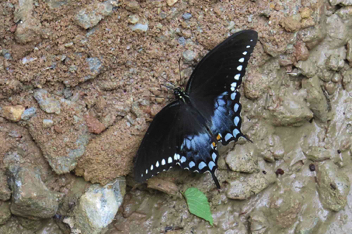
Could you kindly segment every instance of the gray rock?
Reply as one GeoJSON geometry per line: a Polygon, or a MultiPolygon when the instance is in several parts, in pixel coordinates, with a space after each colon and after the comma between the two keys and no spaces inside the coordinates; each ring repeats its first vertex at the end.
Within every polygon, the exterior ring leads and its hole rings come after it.
{"type": "Polygon", "coordinates": [[[56,194],[48,189],[41,179],[39,174],[33,171],[23,167],[14,167],[9,170],[10,178],[10,185],[13,193],[12,197],[11,210],[12,214],[33,219],[38,218],[50,218],[55,215],[57,211],[59,203],[56,194]]]}
{"type": "Polygon", "coordinates": [[[87,58],[86,60],[89,66],[90,71],[94,73],[100,73],[101,67],[102,69],[102,64],[100,60],[97,58],[91,57],[93,58],[87,58]]]}
{"type": "Polygon", "coordinates": [[[10,204],[10,202],[1,202],[0,200],[0,225],[2,225],[6,223],[11,217],[10,204]]]}
{"type": "Polygon", "coordinates": [[[347,43],[347,53],[346,58],[349,62],[349,64],[352,68],[352,40],[349,40],[347,43]]]}
{"type": "Polygon", "coordinates": [[[352,0],[329,0],[329,3],[334,6],[339,5],[343,5],[345,6],[352,5],[352,0]]]}
{"type": "Polygon", "coordinates": [[[145,32],[147,31],[149,26],[148,27],[148,23],[138,23],[134,25],[130,25],[130,27],[132,30],[133,31],[140,31],[145,32]]]}
{"type": "Polygon", "coordinates": [[[247,199],[253,195],[257,194],[266,188],[271,184],[275,182],[276,182],[276,177],[275,173],[271,172],[268,171],[265,175],[261,172],[253,174],[247,175],[242,176],[238,179],[230,182],[228,189],[226,192],[226,196],[231,199],[242,200],[243,200],[247,199]]]}
{"type": "Polygon", "coordinates": [[[258,163],[257,158],[258,154],[254,145],[255,144],[246,144],[242,145],[236,145],[235,150],[231,151],[226,157],[226,162],[230,169],[234,171],[239,172],[252,173],[258,170],[258,163]]]}
{"type": "Polygon", "coordinates": [[[319,82],[320,82],[318,77],[314,76],[313,78],[309,79],[304,79],[302,82],[302,88],[306,89],[308,95],[307,96],[307,102],[309,103],[309,107],[312,111],[313,112],[315,117],[319,119],[323,122],[327,122],[328,120],[328,115],[329,109],[326,97],[325,97],[319,82]]]}
{"type": "Polygon", "coordinates": [[[11,195],[11,191],[8,186],[7,179],[7,178],[3,170],[0,170],[0,201],[6,201],[10,199],[11,195]]]}
{"type": "Polygon", "coordinates": [[[12,217],[7,223],[1,226],[0,227],[0,233],[3,234],[33,234],[33,231],[25,229],[25,228],[21,226],[19,222],[18,222],[16,218],[12,217]]]}
{"type": "Polygon", "coordinates": [[[75,19],[76,23],[81,27],[85,29],[87,29],[91,28],[95,26],[103,19],[107,16],[111,14],[113,10],[113,6],[110,0],[105,2],[95,2],[82,9],[76,14],[75,19]]]}
{"type": "Polygon", "coordinates": [[[86,193],[82,195],[79,201],[79,205],[75,208],[74,212],[75,222],[75,227],[83,233],[98,234],[110,224],[113,220],[117,212],[123,201],[123,198],[125,194],[126,184],[124,177],[119,178],[113,182],[108,184],[103,187],[97,184],[93,185],[88,189],[86,193]]]}
{"type": "Polygon", "coordinates": [[[313,113],[309,109],[306,103],[303,98],[296,94],[294,94],[292,90],[286,90],[284,95],[280,96],[281,101],[277,103],[273,102],[274,107],[270,107],[269,109],[272,116],[272,124],[276,126],[301,126],[306,122],[313,118],[313,113]]]}
{"type": "Polygon", "coordinates": [[[56,9],[68,4],[71,1],[69,0],[47,0],[46,2],[48,5],[50,9],[56,9]]]}
{"type": "Polygon", "coordinates": [[[332,150],[328,150],[322,147],[314,146],[312,146],[307,149],[303,149],[303,152],[307,158],[308,159],[314,161],[323,161],[331,158],[332,156],[332,150]]]}
{"type": "Polygon", "coordinates": [[[189,50],[187,50],[182,53],[182,54],[185,61],[186,62],[191,62],[196,58],[197,54],[196,52],[189,50]]]}
{"type": "Polygon", "coordinates": [[[100,72],[102,68],[102,63],[98,58],[94,58],[94,57],[92,58],[87,58],[86,61],[88,63],[90,71],[92,72],[92,75],[89,75],[85,77],[85,80],[89,80],[95,78],[100,72]]]}
{"type": "Polygon", "coordinates": [[[352,90],[352,68],[351,68],[347,70],[342,73],[342,84],[344,88],[344,90],[345,88],[348,92],[352,90]]]}
{"type": "Polygon", "coordinates": [[[250,214],[248,221],[250,224],[250,230],[252,234],[262,234],[266,233],[266,231],[269,225],[266,216],[263,212],[256,210],[250,214]]]}
{"type": "Polygon", "coordinates": [[[35,107],[31,107],[27,109],[22,113],[21,118],[23,120],[28,120],[33,116],[34,116],[36,112],[36,108],[35,107]]]}
{"type": "Polygon", "coordinates": [[[347,202],[347,196],[350,190],[350,182],[348,177],[331,161],[326,161],[322,163],[317,167],[317,179],[318,189],[320,200],[324,207],[331,210],[336,211],[340,211],[346,206],[347,202]]]}
{"type": "Polygon", "coordinates": [[[47,113],[53,113],[60,114],[61,106],[60,107],[60,102],[59,100],[55,98],[45,90],[43,89],[39,89],[35,91],[34,96],[34,97],[38,103],[41,109],[47,113]]]}
{"type": "Polygon", "coordinates": [[[63,233],[60,229],[58,225],[51,219],[47,222],[46,222],[42,228],[36,231],[36,234],[61,234],[63,233]]]}
{"type": "Polygon", "coordinates": [[[192,17],[192,14],[188,13],[185,13],[182,15],[183,19],[188,20],[192,17]]]}
{"type": "Polygon", "coordinates": [[[21,226],[25,228],[34,232],[38,231],[43,225],[42,220],[38,220],[30,219],[18,216],[17,219],[21,226]]]}

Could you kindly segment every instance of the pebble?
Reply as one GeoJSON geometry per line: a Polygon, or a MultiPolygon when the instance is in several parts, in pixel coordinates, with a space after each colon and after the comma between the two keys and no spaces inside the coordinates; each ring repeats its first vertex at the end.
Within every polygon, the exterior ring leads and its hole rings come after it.
{"type": "Polygon", "coordinates": [[[192,17],[192,14],[188,13],[185,13],[182,15],[183,19],[188,20],[192,17]]]}
{"type": "Polygon", "coordinates": [[[21,119],[24,120],[28,120],[35,115],[36,111],[36,108],[35,107],[31,107],[27,109],[26,109],[21,116],[21,119]]]}
{"type": "Polygon", "coordinates": [[[86,115],[85,118],[86,123],[88,128],[88,131],[95,134],[99,134],[103,131],[105,130],[106,126],[97,119],[90,115],[86,115]]]}
{"type": "Polygon", "coordinates": [[[100,21],[113,12],[113,6],[110,0],[105,2],[103,2],[93,3],[84,8],[81,9],[75,16],[75,22],[81,27],[85,29],[88,29],[93,27],[97,25],[100,21]]]}
{"type": "Polygon", "coordinates": [[[43,119],[43,127],[46,128],[51,128],[49,127],[53,126],[54,123],[53,120],[49,119],[43,119]]]}
{"type": "Polygon", "coordinates": [[[184,46],[186,43],[186,39],[183,37],[179,37],[178,40],[179,43],[184,46]]]}
{"type": "Polygon", "coordinates": [[[144,32],[148,30],[148,24],[136,23],[138,24],[136,24],[132,26],[129,27],[133,30],[131,31],[142,31],[144,32]]]}
{"type": "Polygon", "coordinates": [[[341,74],[339,73],[335,73],[332,78],[331,81],[335,83],[339,83],[342,79],[341,74]]]}
{"type": "Polygon", "coordinates": [[[91,58],[87,58],[86,61],[88,63],[90,71],[94,73],[100,73],[100,71],[102,67],[102,62],[97,58],[93,57],[91,58]]]}
{"type": "Polygon", "coordinates": [[[168,6],[172,6],[179,0],[168,0],[166,1],[168,5],[168,6]]]}
{"type": "Polygon", "coordinates": [[[187,50],[182,53],[184,54],[182,54],[185,61],[186,62],[191,62],[196,58],[197,54],[196,52],[189,50],[187,50]]]}
{"type": "Polygon", "coordinates": [[[47,113],[51,113],[60,114],[61,106],[60,107],[60,102],[45,90],[43,89],[39,89],[35,91],[34,96],[34,97],[38,103],[41,109],[47,113]]]}
{"type": "Polygon", "coordinates": [[[15,105],[17,106],[4,106],[2,109],[2,116],[7,119],[12,121],[17,122],[20,120],[21,120],[21,116],[25,110],[25,107],[24,107],[20,105],[15,105]]]}

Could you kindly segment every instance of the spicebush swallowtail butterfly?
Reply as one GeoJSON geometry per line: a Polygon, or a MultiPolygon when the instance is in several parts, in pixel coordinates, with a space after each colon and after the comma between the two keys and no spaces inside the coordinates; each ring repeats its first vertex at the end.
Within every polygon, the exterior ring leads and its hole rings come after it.
{"type": "Polygon", "coordinates": [[[155,116],[144,137],[135,158],[135,179],[141,183],[159,173],[177,165],[184,169],[199,173],[210,172],[217,187],[221,187],[215,175],[218,157],[217,145],[220,141],[224,146],[232,141],[236,141],[243,135],[241,131],[241,119],[240,114],[241,110],[239,87],[242,81],[251,54],[257,42],[257,32],[252,30],[243,30],[232,35],[208,53],[199,63],[194,70],[187,84],[185,93],[179,87],[174,89],[176,100],[165,107],[155,116]]]}

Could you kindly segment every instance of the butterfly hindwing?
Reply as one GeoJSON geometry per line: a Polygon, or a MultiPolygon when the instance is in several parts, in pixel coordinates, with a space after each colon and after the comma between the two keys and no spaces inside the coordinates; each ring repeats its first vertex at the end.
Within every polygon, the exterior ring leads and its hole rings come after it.
{"type": "Polygon", "coordinates": [[[215,140],[206,127],[205,119],[196,111],[196,109],[185,103],[176,101],[170,104],[157,114],[149,127],[137,153],[135,164],[135,180],[142,182],[159,173],[159,172],[167,170],[177,164],[184,168],[192,171],[196,170],[201,173],[208,171],[213,174],[216,168],[217,156],[216,144],[215,140]]]}

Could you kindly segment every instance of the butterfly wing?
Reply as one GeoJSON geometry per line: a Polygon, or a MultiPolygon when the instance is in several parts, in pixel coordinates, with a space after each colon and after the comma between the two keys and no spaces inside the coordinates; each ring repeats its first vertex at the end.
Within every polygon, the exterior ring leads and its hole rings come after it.
{"type": "Polygon", "coordinates": [[[135,162],[135,179],[140,182],[143,182],[151,177],[176,165],[180,165],[182,168],[200,172],[210,171],[215,179],[218,187],[219,185],[214,174],[216,169],[217,155],[216,144],[212,136],[207,129],[205,124],[206,120],[191,106],[181,101],[175,101],[164,108],[155,116],[139,148],[135,162]]]}
{"type": "Polygon", "coordinates": [[[245,30],[234,34],[216,47],[206,55],[196,67],[187,85],[186,92],[189,96],[192,103],[206,119],[213,135],[221,142],[225,145],[233,140],[237,141],[239,137],[244,135],[240,131],[241,125],[241,116],[240,118],[241,105],[239,102],[240,94],[237,90],[241,83],[251,54],[256,44],[258,36],[256,31],[251,30],[245,30]]]}

